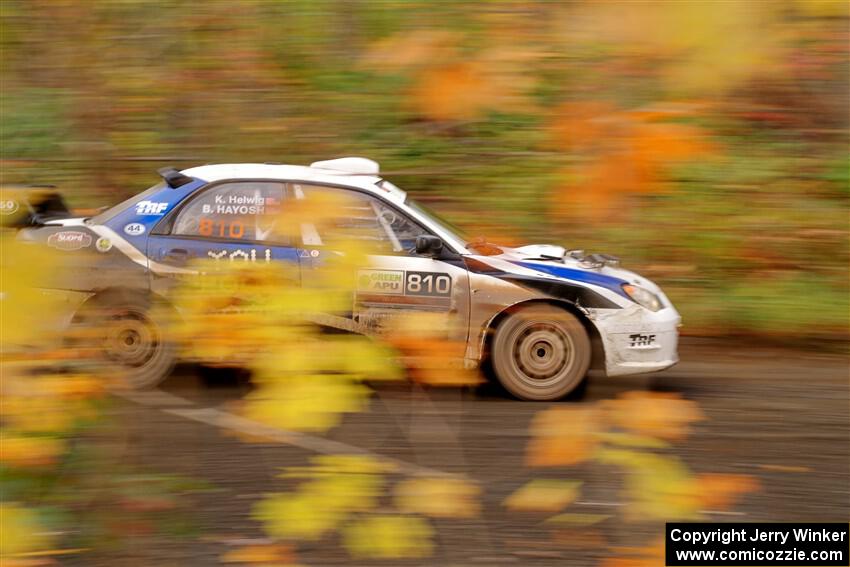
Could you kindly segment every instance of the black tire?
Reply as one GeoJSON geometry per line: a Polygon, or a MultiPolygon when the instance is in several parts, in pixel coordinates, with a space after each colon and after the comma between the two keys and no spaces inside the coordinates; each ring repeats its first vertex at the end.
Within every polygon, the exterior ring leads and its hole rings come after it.
{"type": "Polygon", "coordinates": [[[251,373],[248,369],[237,367],[231,367],[213,366],[199,363],[196,367],[197,374],[204,386],[213,388],[222,387],[231,387],[250,382],[251,373]]]}
{"type": "Polygon", "coordinates": [[[564,310],[550,305],[538,304],[519,309],[500,323],[496,330],[492,345],[491,356],[494,373],[504,388],[517,398],[535,401],[551,401],[561,399],[585,384],[585,378],[591,359],[591,342],[582,324],[575,316],[564,310]]]}
{"type": "Polygon", "coordinates": [[[139,390],[155,387],[168,377],[176,363],[177,353],[176,345],[165,337],[170,310],[162,305],[154,304],[148,296],[130,292],[114,292],[95,297],[86,302],[75,316],[72,325],[71,339],[79,345],[80,341],[92,350],[108,372],[120,378],[120,384],[128,389],[139,390]]]}

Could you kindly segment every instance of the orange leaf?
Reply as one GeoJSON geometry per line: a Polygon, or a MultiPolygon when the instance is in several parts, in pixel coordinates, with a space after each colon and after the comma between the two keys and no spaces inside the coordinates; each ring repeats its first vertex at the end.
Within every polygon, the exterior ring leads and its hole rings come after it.
{"type": "Polygon", "coordinates": [[[635,391],[622,394],[616,399],[604,401],[603,405],[614,424],[638,434],[663,439],[674,440],[684,438],[690,432],[689,425],[694,422],[703,420],[704,416],[696,403],[682,399],[678,394],[635,391]]]}
{"type": "Polygon", "coordinates": [[[726,509],[743,494],[759,490],[759,483],[757,479],[748,475],[707,473],[698,475],[697,479],[702,505],[705,509],[720,510],[726,509]]]}
{"type": "Polygon", "coordinates": [[[606,216],[631,193],[662,193],[668,188],[663,182],[667,165],[707,154],[712,150],[702,130],[688,125],[660,121],[673,116],[687,115],[694,112],[694,106],[649,107],[630,111],[620,110],[607,103],[594,102],[567,103],[558,108],[549,128],[551,141],[555,148],[563,148],[584,158],[583,164],[564,171],[564,178],[570,181],[555,192],[556,203],[552,210],[557,214],[598,218],[606,216]]]}
{"type": "Polygon", "coordinates": [[[291,563],[293,560],[292,551],[290,547],[282,545],[250,545],[241,548],[229,551],[222,556],[221,561],[224,563],[244,563],[248,564],[253,563],[267,564],[278,563],[291,563]]]}
{"type": "Polygon", "coordinates": [[[605,558],[601,563],[601,567],[657,567],[665,564],[665,550],[663,538],[658,538],[651,544],[645,547],[623,548],[613,548],[620,555],[618,556],[605,558]]]}
{"type": "Polygon", "coordinates": [[[586,150],[599,141],[603,141],[610,133],[610,117],[617,111],[613,105],[603,102],[588,101],[586,102],[566,103],[557,108],[555,118],[549,126],[550,138],[555,147],[571,150],[582,149],[586,150]]]}
{"type": "Polygon", "coordinates": [[[527,449],[526,462],[529,466],[541,467],[577,464],[590,458],[598,443],[597,433],[599,429],[598,416],[595,410],[587,408],[552,408],[538,413],[533,420],[530,429],[532,437],[527,449]]]}
{"type": "Polygon", "coordinates": [[[484,110],[490,97],[495,93],[490,89],[486,78],[477,65],[463,62],[424,70],[419,76],[411,94],[411,99],[414,109],[426,117],[437,121],[469,120],[478,117],[484,110]]]}

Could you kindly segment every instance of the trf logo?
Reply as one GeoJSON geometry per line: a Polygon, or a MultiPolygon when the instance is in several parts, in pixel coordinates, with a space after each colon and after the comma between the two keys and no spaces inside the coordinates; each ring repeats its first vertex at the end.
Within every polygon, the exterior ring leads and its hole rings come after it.
{"type": "Polygon", "coordinates": [[[162,215],[169,205],[168,203],[162,203],[144,200],[136,204],[136,214],[141,215],[162,215]]]}
{"type": "Polygon", "coordinates": [[[655,342],[656,334],[645,334],[637,333],[629,335],[630,342],[629,346],[632,347],[650,346],[655,342]]]}

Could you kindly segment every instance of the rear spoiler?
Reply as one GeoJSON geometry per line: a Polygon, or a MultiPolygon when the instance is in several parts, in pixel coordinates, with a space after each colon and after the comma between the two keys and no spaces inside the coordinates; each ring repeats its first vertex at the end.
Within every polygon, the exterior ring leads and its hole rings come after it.
{"type": "Polygon", "coordinates": [[[21,228],[41,225],[50,220],[69,218],[72,214],[65,201],[58,190],[51,186],[0,187],[0,226],[7,228],[21,228]]]}
{"type": "Polygon", "coordinates": [[[157,171],[170,188],[176,188],[185,185],[194,181],[194,179],[182,173],[175,168],[170,167],[159,168],[157,171]]]}

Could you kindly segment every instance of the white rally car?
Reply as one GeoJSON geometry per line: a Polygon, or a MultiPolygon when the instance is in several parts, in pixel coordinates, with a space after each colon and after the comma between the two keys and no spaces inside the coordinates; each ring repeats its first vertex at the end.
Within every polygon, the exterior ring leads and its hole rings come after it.
{"type": "MultiPolygon", "coordinates": [[[[330,251],[316,229],[305,223],[299,240],[273,233],[261,217],[279,213],[290,201],[324,193],[343,194],[357,205],[351,219],[361,232],[386,246],[360,271],[350,318],[357,328],[370,328],[396,313],[415,311],[442,312],[451,318],[457,344],[464,346],[457,356],[469,368],[488,362],[502,385],[515,396],[529,400],[555,400],[581,386],[592,364],[612,376],[659,371],[676,364],[679,314],[656,284],[620,267],[616,258],[543,244],[511,248],[467,239],[380,176],[377,162],[353,157],[317,162],[307,166],[267,164],[233,164],[207,165],[179,171],[170,167],[160,170],[163,181],[142,193],[91,218],[52,218],[31,208],[20,238],[44,243],[67,255],[72,284],[62,286],[73,297],[70,321],[94,306],[114,310],[109,327],[117,336],[107,342],[110,357],[124,366],[133,385],[153,386],[167,376],[175,361],[175,350],[147,310],[154,302],[167,303],[174,274],[185,272],[188,260],[202,258],[252,262],[288,261],[299,268],[302,286],[330,251]]],[[[27,202],[11,209],[27,212],[27,202]]]]}

